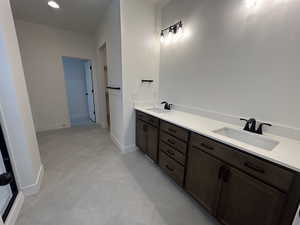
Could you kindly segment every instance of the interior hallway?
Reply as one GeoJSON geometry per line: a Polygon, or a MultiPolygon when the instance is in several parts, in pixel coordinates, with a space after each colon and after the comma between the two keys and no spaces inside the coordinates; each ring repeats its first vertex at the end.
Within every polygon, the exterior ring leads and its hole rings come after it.
{"type": "Polygon", "coordinates": [[[214,224],[210,216],[205,212],[189,197],[169,179],[153,164],[149,161],[139,152],[121,154],[112,142],[107,131],[97,126],[85,126],[40,133],[38,137],[42,159],[45,166],[45,176],[41,190],[38,195],[27,198],[16,225],[128,225],[209,225],[214,224]]]}

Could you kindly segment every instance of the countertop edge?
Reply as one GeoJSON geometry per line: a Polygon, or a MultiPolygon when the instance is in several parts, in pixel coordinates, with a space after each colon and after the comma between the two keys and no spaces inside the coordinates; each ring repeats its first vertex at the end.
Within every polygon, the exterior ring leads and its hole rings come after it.
{"type": "MultiPolygon", "coordinates": [[[[145,113],[155,117],[178,126],[191,131],[198,134],[212,139],[221,143],[237,149],[246,153],[250,154],[268,161],[279,165],[286,168],[294,171],[300,173],[300,166],[299,168],[284,162],[268,156],[257,152],[257,151],[252,150],[244,147],[238,144],[235,144],[227,140],[226,141],[226,137],[222,138],[220,137],[216,137],[219,135],[211,135],[214,133],[207,131],[209,132],[206,132],[200,131],[190,127],[183,124],[178,123],[178,122],[171,119],[166,119],[166,118],[159,115],[159,113],[152,112],[142,107],[135,106],[134,109],[145,113]]],[[[215,120],[208,118],[203,117],[196,114],[194,114],[188,113],[194,116],[198,116],[199,118],[203,118],[220,123],[226,124],[226,123],[215,120]]],[[[236,129],[235,125],[229,124],[227,125],[236,129]]],[[[255,147],[253,147],[257,149],[259,148],[255,147]]],[[[264,149],[262,152],[265,151],[264,149]]]]}

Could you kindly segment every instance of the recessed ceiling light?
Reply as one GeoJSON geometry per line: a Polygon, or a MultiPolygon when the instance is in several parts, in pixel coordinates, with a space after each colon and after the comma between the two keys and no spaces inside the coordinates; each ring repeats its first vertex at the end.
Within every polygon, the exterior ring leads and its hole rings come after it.
{"type": "Polygon", "coordinates": [[[60,8],[59,4],[57,2],[53,1],[48,1],[48,5],[53,8],[58,9],[60,8]]]}

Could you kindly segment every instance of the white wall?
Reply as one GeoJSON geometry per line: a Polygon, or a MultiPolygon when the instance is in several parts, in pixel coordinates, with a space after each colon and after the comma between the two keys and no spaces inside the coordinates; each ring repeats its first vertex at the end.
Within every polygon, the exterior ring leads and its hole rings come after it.
{"type": "Polygon", "coordinates": [[[95,50],[95,41],[93,36],[67,31],[36,24],[20,21],[16,21],[16,26],[24,67],[25,75],[28,87],[35,126],[37,131],[62,128],[70,126],[70,122],[68,110],[68,103],[66,94],[62,56],[66,56],[87,59],[91,59],[93,64],[95,64],[96,53],[95,50]]]}
{"type": "Polygon", "coordinates": [[[161,54],[160,79],[160,97],[178,105],[182,105],[235,116],[237,121],[239,117],[254,117],[260,120],[289,127],[300,128],[300,106],[299,102],[300,90],[299,68],[300,36],[300,13],[300,2],[295,0],[278,1],[272,0],[259,1],[258,8],[247,8],[245,2],[241,0],[227,0],[223,1],[215,0],[174,0],[163,8],[162,17],[163,28],[183,19],[186,37],[176,44],[162,45],[161,54]]]}
{"type": "Polygon", "coordinates": [[[42,176],[43,167],[41,163],[39,151],[35,133],[26,84],[23,69],[18,43],[13,19],[9,2],[9,0],[2,0],[0,3],[0,122],[4,129],[5,136],[17,181],[19,188],[27,193],[31,193],[38,190],[38,185],[42,176]]]}
{"type": "MultiPolygon", "coordinates": [[[[95,83],[100,91],[96,96],[96,102],[101,102],[99,103],[96,111],[98,119],[100,116],[103,122],[106,120],[105,97],[105,88],[103,70],[104,63],[99,50],[106,43],[107,55],[108,77],[108,82],[109,86],[122,87],[122,76],[121,43],[121,36],[120,13],[120,4],[119,0],[112,0],[104,15],[102,16],[97,33],[97,59],[98,65],[96,74],[95,78],[97,79],[95,83]]],[[[123,139],[123,112],[122,91],[115,91],[111,90],[113,91],[109,91],[111,124],[111,135],[114,142],[122,149],[124,148],[123,139]]]]}
{"type": "Polygon", "coordinates": [[[67,93],[68,102],[70,119],[72,124],[80,123],[80,121],[89,121],[89,114],[87,98],[86,94],[87,92],[86,79],[85,68],[85,64],[86,60],[79,59],[66,57],[63,57],[63,61],[65,81],[67,93]]]}
{"type": "Polygon", "coordinates": [[[121,0],[121,17],[122,39],[122,65],[123,71],[122,76],[123,84],[124,130],[124,143],[126,151],[134,150],[135,144],[135,123],[134,102],[154,102],[157,95],[157,87],[159,68],[159,57],[160,45],[159,38],[160,32],[157,32],[157,20],[156,16],[157,10],[156,6],[153,2],[146,0],[121,0]],[[153,79],[154,83],[149,85],[140,83],[142,79],[153,79]]]}

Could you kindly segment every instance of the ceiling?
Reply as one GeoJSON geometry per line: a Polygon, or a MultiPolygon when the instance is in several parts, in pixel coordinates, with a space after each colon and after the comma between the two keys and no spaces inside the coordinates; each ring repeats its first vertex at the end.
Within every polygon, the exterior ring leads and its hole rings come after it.
{"type": "Polygon", "coordinates": [[[18,19],[34,23],[43,24],[60,28],[74,31],[78,32],[91,33],[95,33],[101,17],[102,13],[104,12],[110,1],[111,0],[55,0],[60,5],[61,9],[54,9],[50,8],[47,4],[48,0],[11,0],[11,3],[15,19],[18,19]]]}

